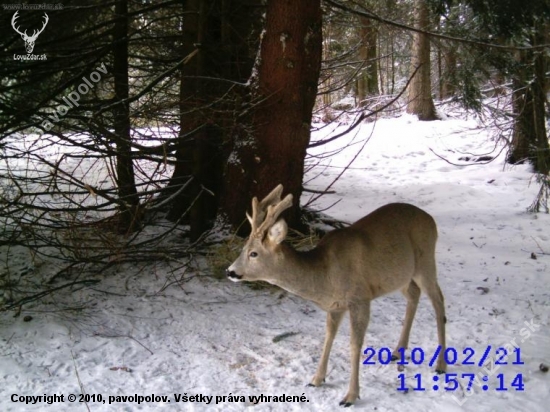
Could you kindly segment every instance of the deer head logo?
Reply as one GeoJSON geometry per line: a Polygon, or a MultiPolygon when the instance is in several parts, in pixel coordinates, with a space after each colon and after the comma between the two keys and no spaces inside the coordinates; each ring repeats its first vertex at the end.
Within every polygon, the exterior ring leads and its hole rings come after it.
{"type": "Polygon", "coordinates": [[[16,11],[11,20],[12,26],[15,31],[20,34],[25,43],[25,47],[28,54],[32,53],[35,45],[35,41],[45,28],[49,20],[48,14],[44,13],[44,20],[42,28],[39,30],[34,30],[31,36],[27,35],[26,29],[23,33],[19,29],[16,25],[16,21],[18,17],[18,11],[16,11]]]}

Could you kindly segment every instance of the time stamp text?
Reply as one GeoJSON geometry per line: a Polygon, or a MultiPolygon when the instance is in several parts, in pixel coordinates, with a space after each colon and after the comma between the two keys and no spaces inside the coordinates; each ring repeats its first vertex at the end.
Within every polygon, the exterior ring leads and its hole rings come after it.
{"type": "MultiPolygon", "coordinates": [[[[397,390],[402,392],[427,390],[453,392],[462,388],[467,391],[472,391],[475,385],[483,391],[525,391],[525,385],[522,373],[506,374],[502,373],[480,376],[475,373],[411,374],[399,373],[397,390]]],[[[442,352],[446,363],[451,366],[472,366],[483,367],[490,363],[494,371],[502,366],[517,365],[524,365],[520,347],[515,347],[511,350],[503,347],[493,347],[489,344],[480,352],[471,347],[467,347],[461,350],[449,347],[442,352]]],[[[433,367],[442,350],[441,346],[437,346],[434,351],[430,353],[419,347],[411,348],[409,358],[405,358],[405,348],[400,348],[395,357],[389,348],[383,347],[379,349],[368,347],[364,350],[365,359],[362,365],[387,365],[394,362],[400,371],[404,369],[405,365],[426,365],[433,367]]]]}

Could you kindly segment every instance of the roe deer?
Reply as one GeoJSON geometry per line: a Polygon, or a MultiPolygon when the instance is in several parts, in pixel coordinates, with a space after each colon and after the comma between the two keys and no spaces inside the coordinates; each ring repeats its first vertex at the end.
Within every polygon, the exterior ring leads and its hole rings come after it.
{"type": "Polygon", "coordinates": [[[246,215],[252,227],[252,232],[239,257],[226,271],[228,278],[234,281],[266,281],[313,302],[327,312],[325,342],[319,364],[310,386],[320,386],[325,379],[330,351],[339,325],[346,311],[350,311],[351,337],[351,375],[348,391],[340,403],[345,406],[351,406],[359,396],[359,373],[361,350],[370,315],[370,304],[372,300],[399,289],[407,299],[407,305],[403,328],[396,348],[391,357],[396,360],[399,349],[407,347],[411,327],[422,290],[428,295],[435,310],[440,351],[436,367],[437,373],[444,373],[447,365],[444,360],[445,344],[445,317],[444,298],[436,278],[435,248],[437,237],[436,223],[429,214],[410,204],[397,203],[385,205],[348,227],[334,230],[325,235],[314,249],[305,252],[295,250],[283,242],[287,234],[287,224],[279,215],[292,205],[292,194],[288,195],[281,201],[283,186],[279,185],[259,203],[256,197],[252,200],[252,216],[246,215]]]}

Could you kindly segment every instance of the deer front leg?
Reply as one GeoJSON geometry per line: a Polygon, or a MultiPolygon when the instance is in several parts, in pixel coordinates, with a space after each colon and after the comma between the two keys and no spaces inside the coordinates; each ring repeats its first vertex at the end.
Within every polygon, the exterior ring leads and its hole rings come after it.
{"type": "Polygon", "coordinates": [[[333,342],[340,323],[345,313],[346,312],[327,312],[326,325],[326,332],[322,355],[316,372],[311,382],[308,386],[320,386],[325,380],[328,362],[329,357],[333,342]]]}
{"type": "Polygon", "coordinates": [[[351,337],[350,341],[351,363],[351,374],[348,392],[344,398],[340,401],[340,405],[347,407],[351,406],[359,396],[360,391],[359,382],[359,371],[361,354],[365,333],[368,326],[370,315],[370,301],[358,304],[353,304],[350,308],[351,337]]]}

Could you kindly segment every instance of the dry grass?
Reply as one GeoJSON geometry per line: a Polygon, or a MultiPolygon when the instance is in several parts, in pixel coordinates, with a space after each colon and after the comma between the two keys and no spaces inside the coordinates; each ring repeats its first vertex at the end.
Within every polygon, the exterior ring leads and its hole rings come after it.
{"type": "Polygon", "coordinates": [[[245,243],[245,239],[235,236],[231,236],[231,237],[210,247],[207,256],[207,260],[210,268],[211,268],[213,276],[218,279],[225,279],[225,271],[238,256],[245,243]]]}

